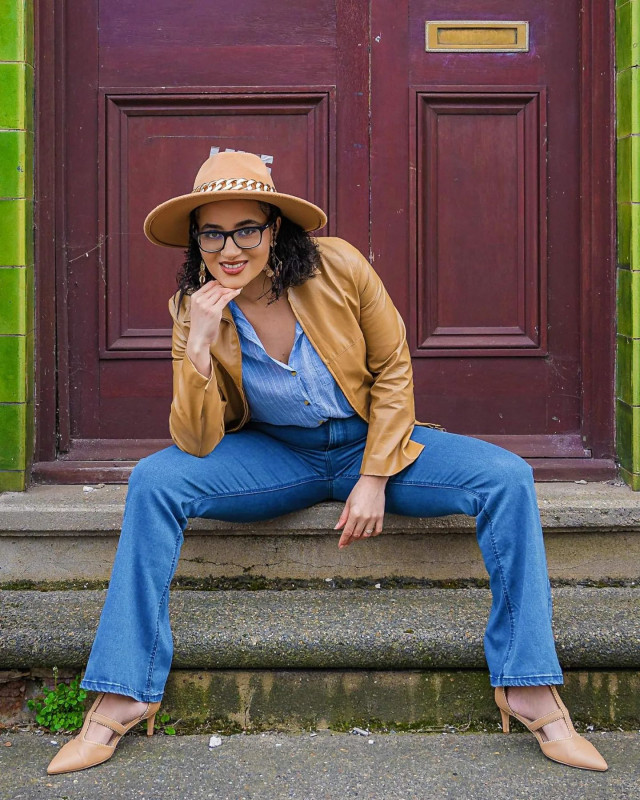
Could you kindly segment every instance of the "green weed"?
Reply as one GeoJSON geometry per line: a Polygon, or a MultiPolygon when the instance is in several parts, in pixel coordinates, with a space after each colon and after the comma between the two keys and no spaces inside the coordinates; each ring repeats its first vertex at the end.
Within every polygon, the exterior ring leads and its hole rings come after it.
{"type": "Polygon", "coordinates": [[[53,667],[54,689],[43,687],[43,694],[33,699],[27,700],[27,704],[30,709],[36,711],[36,722],[54,732],[62,731],[73,732],[82,726],[84,714],[84,701],[87,696],[87,692],[79,686],[80,674],[67,685],[62,682],[58,683],[58,667],[53,667]]]}

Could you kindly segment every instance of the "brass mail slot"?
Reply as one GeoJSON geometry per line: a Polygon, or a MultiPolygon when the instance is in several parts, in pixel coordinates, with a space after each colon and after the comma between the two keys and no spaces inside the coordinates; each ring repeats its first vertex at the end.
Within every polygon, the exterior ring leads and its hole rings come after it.
{"type": "Polygon", "coordinates": [[[529,50],[529,23],[524,21],[426,21],[425,26],[426,40],[425,51],[456,52],[520,52],[529,50]]]}

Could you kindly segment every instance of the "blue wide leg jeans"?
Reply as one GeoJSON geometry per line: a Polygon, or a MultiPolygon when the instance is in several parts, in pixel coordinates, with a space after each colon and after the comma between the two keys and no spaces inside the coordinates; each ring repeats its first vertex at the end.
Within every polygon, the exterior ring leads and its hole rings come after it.
{"type": "MultiPolygon", "coordinates": [[[[189,516],[245,522],[269,519],[327,500],[345,501],[359,478],[368,425],[356,415],[346,419],[330,419],[316,429],[251,422],[239,432],[226,435],[210,455],[199,459],[173,445],[141,460],[131,473],[121,533],[102,614],[81,686],[86,689],[127,695],[144,702],[160,701],[172,662],[173,644],[169,616],[169,587],[176,568],[189,516]]],[[[411,438],[425,446],[417,460],[387,481],[385,511],[408,516],[427,517],[460,513],[476,517],[478,542],[490,580],[492,604],[484,641],[491,686],[519,686],[561,684],[563,680],[551,627],[552,608],[544,545],[531,466],[511,452],[480,440],[416,425],[411,438]]],[[[351,546],[367,547],[367,539],[351,546]]]]}

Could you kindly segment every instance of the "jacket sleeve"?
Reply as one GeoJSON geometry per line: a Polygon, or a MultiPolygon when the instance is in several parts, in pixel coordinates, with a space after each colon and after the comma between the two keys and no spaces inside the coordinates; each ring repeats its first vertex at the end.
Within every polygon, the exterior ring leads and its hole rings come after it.
{"type": "Polygon", "coordinates": [[[356,251],[355,275],[360,299],[360,324],[366,344],[367,366],[374,378],[370,391],[370,410],[369,429],[360,474],[387,476],[395,474],[410,464],[418,457],[424,446],[410,439],[415,422],[415,408],[412,365],[406,337],[405,325],[378,275],[363,255],[356,251]]]}
{"type": "Polygon", "coordinates": [[[198,371],[186,352],[189,329],[189,325],[179,319],[179,310],[174,307],[174,296],[169,301],[169,310],[173,319],[172,345],[173,393],[169,422],[170,434],[175,444],[182,450],[190,454],[200,457],[208,455],[221,440],[225,433],[224,416],[226,402],[216,382],[213,358],[210,354],[211,375],[208,379],[198,371]]]}

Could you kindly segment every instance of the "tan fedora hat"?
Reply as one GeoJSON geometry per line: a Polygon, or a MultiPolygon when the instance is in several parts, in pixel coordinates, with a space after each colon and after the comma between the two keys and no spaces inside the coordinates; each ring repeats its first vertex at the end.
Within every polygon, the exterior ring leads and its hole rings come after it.
{"type": "Polygon", "coordinates": [[[231,199],[248,199],[268,202],[280,208],[282,214],[307,231],[312,231],[324,226],[328,219],[320,208],[309,202],[291,195],[277,192],[270,173],[260,157],[251,153],[237,152],[220,152],[208,158],[200,168],[194,182],[194,187],[191,193],[173,198],[160,204],[149,213],[144,224],[144,233],[150,241],[161,246],[185,248],[189,245],[189,213],[199,206],[213,202],[231,199]]]}

